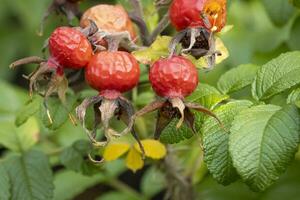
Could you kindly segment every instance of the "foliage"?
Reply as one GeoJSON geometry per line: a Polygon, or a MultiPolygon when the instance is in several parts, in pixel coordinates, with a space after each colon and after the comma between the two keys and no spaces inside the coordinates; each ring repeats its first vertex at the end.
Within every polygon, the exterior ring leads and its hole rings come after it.
{"type": "MultiPolygon", "coordinates": [[[[74,126],[70,121],[69,110],[74,114],[74,110],[84,97],[94,96],[94,92],[85,87],[79,94],[76,87],[67,92],[67,108],[61,105],[56,96],[49,98],[49,110],[53,118],[53,125],[49,122],[42,99],[38,94],[30,99],[27,93],[27,84],[20,74],[28,74],[33,68],[30,64],[24,69],[8,70],[9,63],[18,58],[38,54],[43,43],[55,26],[66,25],[64,17],[52,15],[46,23],[44,36],[40,37],[35,34],[44,11],[51,1],[36,0],[16,1],[4,0],[0,8],[0,22],[4,28],[0,30],[1,53],[0,84],[1,97],[0,102],[0,199],[77,199],[92,193],[92,198],[101,200],[110,199],[162,199],[166,189],[174,184],[168,177],[180,174],[177,178],[185,178],[190,181],[197,199],[262,199],[298,199],[300,183],[299,177],[300,101],[300,17],[299,13],[300,1],[296,0],[230,1],[228,5],[228,23],[233,25],[232,30],[218,35],[218,44],[222,46],[223,57],[213,71],[207,72],[204,68],[203,60],[187,56],[198,66],[200,85],[185,101],[198,103],[214,112],[223,123],[220,127],[214,118],[195,113],[196,133],[184,125],[177,129],[178,119],[173,119],[161,135],[160,142],[149,139],[153,135],[156,115],[147,115],[136,120],[135,128],[145,148],[145,161],[142,152],[137,143],[127,136],[113,142],[104,149],[92,149],[81,125],[74,126]],[[96,165],[88,160],[88,155],[101,155],[107,161],[102,165],[96,165]],[[119,158],[125,155],[125,162],[119,158]],[[136,173],[128,171],[127,167],[136,173]]],[[[169,26],[155,41],[150,47],[133,53],[142,64],[140,85],[131,92],[126,94],[137,110],[155,99],[148,81],[148,69],[147,65],[161,57],[168,57],[168,45],[175,31],[169,26]]],[[[166,11],[163,7],[157,12],[152,0],[142,0],[147,26],[152,32],[166,11]]],[[[99,2],[86,0],[79,6],[83,10],[99,2]]],[[[130,10],[131,6],[126,0],[101,2],[120,3],[130,10]]],[[[93,117],[89,109],[87,115],[87,123],[92,125],[93,117]]],[[[112,126],[118,129],[122,128],[118,122],[112,122],[112,126]]],[[[73,24],[79,24],[76,19],[73,24]]]]}

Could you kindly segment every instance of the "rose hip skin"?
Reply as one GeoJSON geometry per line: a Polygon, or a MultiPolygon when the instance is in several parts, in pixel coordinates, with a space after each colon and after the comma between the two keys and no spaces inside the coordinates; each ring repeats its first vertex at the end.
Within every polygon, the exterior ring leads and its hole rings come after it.
{"type": "Polygon", "coordinates": [[[130,54],[126,52],[120,51],[112,52],[104,51],[99,53],[98,53],[93,56],[85,70],[85,77],[88,84],[93,88],[97,90],[104,96],[110,99],[116,98],[122,93],[127,91],[131,89],[137,85],[139,79],[140,71],[139,66],[135,58],[130,54]]]}
{"type": "Polygon", "coordinates": [[[185,58],[180,56],[174,56],[170,58],[161,59],[155,62],[152,66],[150,70],[149,78],[153,89],[159,96],[173,98],[177,97],[182,98],[189,95],[194,91],[198,84],[198,74],[196,69],[192,62],[185,58]]]}
{"type": "Polygon", "coordinates": [[[173,26],[179,31],[187,28],[191,28],[204,27],[210,29],[213,27],[207,27],[207,25],[204,21],[202,14],[204,14],[208,19],[210,24],[216,26],[217,29],[214,31],[219,32],[225,26],[226,20],[226,0],[174,0],[171,5],[169,13],[170,13],[170,19],[173,26]],[[218,18],[214,19],[214,17],[215,16],[218,18]]]}
{"type": "Polygon", "coordinates": [[[104,31],[106,31],[110,33],[116,33],[121,32],[128,31],[131,37],[131,39],[135,39],[136,35],[133,24],[124,8],[120,5],[111,5],[101,4],[90,8],[85,12],[81,18],[80,22],[80,26],[84,28],[88,26],[90,24],[89,20],[93,20],[96,24],[98,28],[104,31]]]}
{"type": "Polygon", "coordinates": [[[67,27],[59,27],[52,33],[49,39],[49,49],[51,57],[49,61],[65,68],[78,69],[85,67],[88,63],[92,56],[93,52],[91,45],[86,37],[80,31],[73,28],[67,27]]]}

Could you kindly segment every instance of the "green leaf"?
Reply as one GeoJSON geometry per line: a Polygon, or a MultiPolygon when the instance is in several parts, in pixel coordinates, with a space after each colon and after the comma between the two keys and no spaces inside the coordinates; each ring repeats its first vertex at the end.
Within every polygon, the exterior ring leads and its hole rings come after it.
{"type": "Polygon", "coordinates": [[[15,155],[8,158],[5,162],[5,167],[8,174],[10,180],[11,192],[11,199],[26,200],[28,199],[33,200],[51,200],[53,197],[53,189],[54,191],[52,172],[47,158],[42,152],[34,151],[30,151],[20,155],[15,155]]]}
{"type": "Polygon", "coordinates": [[[42,103],[41,108],[41,117],[42,121],[45,126],[46,127],[52,130],[56,130],[59,128],[68,120],[69,116],[69,112],[73,110],[77,99],[76,99],[75,95],[71,94],[67,94],[67,102],[65,107],[58,98],[52,97],[54,98],[49,98],[48,103],[49,110],[53,123],[51,123],[47,115],[47,112],[45,107],[42,103]]]}
{"type": "Polygon", "coordinates": [[[16,126],[15,128],[15,119],[12,117],[6,117],[8,118],[4,118],[0,119],[0,144],[13,151],[17,151],[20,152],[25,151],[29,149],[35,144],[37,143],[39,136],[39,127],[37,122],[35,118],[31,118],[25,123],[21,126],[17,128],[16,126]]]}
{"type": "Polygon", "coordinates": [[[263,191],[277,180],[281,174],[285,171],[290,162],[294,159],[294,155],[297,150],[299,139],[299,127],[300,117],[297,108],[294,106],[287,106],[283,108],[273,105],[259,105],[240,112],[233,122],[229,139],[229,149],[233,160],[233,164],[242,178],[250,187],[253,191],[263,191]]]}
{"type": "Polygon", "coordinates": [[[235,181],[238,177],[236,171],[233,166],[231,157],[229,153],[229,136],[230,132],[227,132],[230,128],[235,117],[238,113],[252,105],[251,101],[242,100],[240,101],[233,101],[221,106],[214,110],[214,113],[217,115],[224,125],[223,128],[217,125],[215,119],[207,117],[202,127],[203,137],[204,155],[204,159],[210,172],[217,181],[223,185],[227,185],[235,181]]]}
{"type": "Polygon", "coordinates": [[[155,96],[153,92],[151,92],[147,91],[149,92],[144,92],[138,95],[136,100],[135,103],[136,106],[144,106],[153,101],[153,100],[155,96]]]}
{"type": "Polygon", "coordinates": [[[246,65],[241,65],[228,71],[220,77],[219,81],[218,82],[218,89],[224,94],[231,93],[239,90],[244,88],[252,83],[259,68],[257,65],[249,64],[244,64],[246,65]]]}
{"type": "Polygon", "coordinates": [[[300,0],[291,0],[292,3],[295,7],[300,8],[300,0]]]}
{"type": "Polygon", "coordinates": [[[19,110],[18,109],[22,107],[24,100],[25,102],[26,96],[24,92],[23,92],[19,89],[10,85],[3,81],[0,81],[0,90],[1,94],[0,103],[0,112],[3,113],[14,113],[19,110]]]}
{"type": "Polygon", "coordinates": [[[162,57],[167,57],[169,54],[168,46],[172,38],[168,36],[159,36],[152,44],[151,46],[145,49],[133,52],[134,57],[140,62],[144,64],[150,64],[162,57]]]}
{"type": "Polygon", "coordinates": [[[184,123],[182,125],[179,129],[176,128],[177,122],[178,124],[179,119],[176,118],[172,120],[168,125],[162,132],[160,137],[160,141],[164,143],[171,144],[177,143],[183,140],[191,138],[194,135],[191,129],[184,123]]]}
{"type": "Polygon", "coordinates": [[[7,200],[11,199],[10,188],[10,182],[8,174],[7,175],[7,170],[5,169],[5,165],[4,161],[1,161],[0,164],[0,199],[3,200],[7,200]]]}
{"type": "MultiPolygon", "coordinates": [[[[288,40],[286,41],[290,49],[295,50],[300,50],[300,36],[299,38],[300,32],[300,17],[297,17],[294,22],[290,31],[290,36],[288,40]]],[[[299,4],[300,4],[300,0],[299,0],[299,4]]]]}
{"type": "Polygon", "coordinates": [[[141,182],[141,187],[142,193],[146,196],[150,198],[152,197],[161,191],[166,187],[166,182],[164,178],[164,174],[158,169],[154,167],[152,167],[148,169],[143,176],[141,182]]]}
{"type": "Polygon", "coordinates": [[[298,88],[291,92],[287,99],[287,104],[296,104],[297,107],[300,108],[300,88],[298,88]]]}
{"type": "Polygon", "coordinates": [[[64,170],[55,174],[54,181],[55,188],[54,193],[54,200],[70,200],[74,198],[76,196],[80,194],[90,187],[91,187],[105,180],[104,176],[100,174],[95,175],[91,177],[82,175],[82,174],[71,171],[64,170]]]}
{"type": "Polygon", "coordinates": [[[283,54],[267,63],[261,67],[258,71],[255,79],[252,85],[252,93],[253,97],[257,100],[265,100],[287,89],[300,83],[300,52],[296,51],[295,52],[291,52],[283,54]]]}
{"type": "Polygon", "coordinates": [[[294,9],[290,2],[286,0],[263,0],[262,2],[264,5],[268,14],[275,25],[281,26],[285,25],[290,18],[291,18],[294,12],[294,9]]]}
{"type": "MultiPolygon", "coordinates": [[[[194,102],[199,104],[207,108],[212,110],[221,102],[228,99],[230,97],[227,95],[222,94],[215,88],[207,84],[199,84],[195,91],[188,97],[187,96],[187,101],[194,102]]],[[[195,112],[194,112],[196,120],[195,121],[197,130],[200,130],[201,126],[205,116],[203,113],[195,112]]]]}
{"type": "Polygon", "coordinates": [[[224,100],[228,99],[229,97],[228,95],[224,95],[222,94],[215,88],[214,87],[207,84],[199,84],[195,91],[188,97],[187,96],[187,101],[198,103],[207,108],[212,109],[219,103],[224,100]]]}
{"type": "Polygon", "coordinates": [[[29,118],[39,111],[41,103],[41,97],[40,99],[37,95],[36,97],[31,100],[30,100],[26,103],[24,107],[21,108],[16,117],[16,121],[15,122],[16,126],[20,126],[26,122],[29,118]]]}
{"type": "Polygon", "coordinates": [[[88,141],[84,140],[80,140],[75,142],[73,142],[75,143],[71,146],[65,149],[60,156],[61,163],[67,168],[73,170],[77,172],[80,172],[87,175],[91,175],[96,173],[99,172],[99,166],[93,164],[86,159],[85,159],[92,149],[91,145],[88,141]]]}

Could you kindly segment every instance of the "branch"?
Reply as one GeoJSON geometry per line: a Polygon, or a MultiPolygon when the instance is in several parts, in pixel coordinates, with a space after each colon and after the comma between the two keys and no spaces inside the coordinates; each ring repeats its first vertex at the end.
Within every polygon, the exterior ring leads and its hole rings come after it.
{"type": "Polygon", "coordinates": [[[140,1],[141,0],[129,0],[132,6],[133,10],[130,14],[129,12],[129,16],[134,23],[139,27],[140,31],[141,38],[143,45],[149,46],[149,31],[145,22],[144,17],[142,5],[140,1]]]}
{"type": "Polygon", "coordinates": [[[170,22],[169,19],[169,13],[167,12],[160,21],[155,29],[151,34],[149,39],[149,43],[152,44],[155,40],[158,35],[168,26],[170,22]]]}

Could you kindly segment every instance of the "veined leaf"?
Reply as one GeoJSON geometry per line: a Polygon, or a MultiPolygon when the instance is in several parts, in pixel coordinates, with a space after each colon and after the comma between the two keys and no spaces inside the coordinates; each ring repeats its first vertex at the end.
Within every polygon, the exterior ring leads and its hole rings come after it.
{"type": "Polygon", "coordinates": [[[51,200],[53,197],[53,189],[54,191],[52,172],[47,158],[42,152],[34,151],[30,151],[19,155],[15,155],[10,157],[5,160],[5,168],[9,176],[10,184],[11,199],[26,200],[28,199],[33,200],[51,200]]]}
{"type": "Polygon", "coordinates": [[[84,159],[90,152],[92,148],[89,142],[85,140],[80,140],[75,142],[73,142],[75,143],[71,146],[65,149],[60,156],[61,163],[66,167],[77,172],[80,172],[86,175],[91,175],[96,173],[99,172],[99,166],[93,164],[86,159],[84,159]]]}
{"type": "Polygon", "coordinates": [[[224,125],[224,127],[217,126],[215,120],[211,118],[207,117],[204,122],[202,129],[203,137],[204,155],[204,159],[210,172],[217,181],[223,185],[227,185],[235,181],[238,177],[236,171],[233,166],[231,157],[229,154],[229,133],[230,128],[235,116],[241,111],[251,106],[252,102],[244,100],[245,101],[233,101],[221,106],[214,110],[214,113],[217,115],[224,125]]]}
{"type": "Polygon", "coordinates": [[[252,85],[252,94],[255,99],[260,100],[265,100],[287,89],[300,83],[300,51],[294,51],[296,52],[291,52],[283,54],[267,63],[261,67],[258,71],[255,79],[252,85]]]}
{"type": "Polygon", "coordinates": [[[252,83],[259,68],[257,65],[249,64],[245,64],[247,65],[241,65],[228,71],[220,77],[219,81],[218,82],[218,89],[224,94],[231,93],[239,90],[244,88],[252,83]]]}
{"type": "Polygon", "coordinates": [[[170,43],[172,38],[168,36],[159,36],[152,44],[151,46],[145,49],[133,52],[134,57],[140,62],[144,64],[150,64],[162,57],[166,57],[170,54],[169,53],[168,47],[170,43]]]}
{"type": "Polygon", "coordinates": [[[250,187],[253,191],[263,191],[277,180],[281,174],[285,171],[289,163],[292,161],[297,150],[299,139],[299,127],[300,117],[297,108],[294,106],[287,106],[283,108],[273,105],[259,105],[240,112],[233,122],[233,124],[229,138],[229,149],[233,160],[233,164],[242,178],[250,187]]]}
{"type": "Polygon", "coordinates": [[[299,109],[300,107],[300,88],[297,89],[291,92],[287,99],[287,103],[290,104],[294,103],[299,109]]]}
{"type": "Polygon", "coordinates": [[[35,118],[31,118],[25,123],[21,126],[19,127],[15,127],[15,119],[12,117],[8,117],[0,119],[0,144],[13,151],[17,151],[20,152],[25,151],[31,148],[38,141],[39,137],[39,127],[37,122],[35,118]]]}
{"type": "Polygon", "coordinates": [[[49,98],[48,102],[49,112],[53,122],[51,123],[48,116],[44,105],[42,103],[41,108],[41,117],[42,121],[45,126],[46,127],[52,130],[56,130],[62,126],[68,119],[69,112],[71,112],[74,108],[76,101],[76,96],[72,94],[68,94],[67,97],[67,101],[66,106],[63,105],[61,101],[57,98],[49,98]]]}
{"type": "Polygon", "coordinates": [[[160,141],[164,143],[172,144],[177,143],[183,140],[191,138],[193,135],[193,134],[192,130],[187,127],[183,122],[182,126],[178,129],[176,127],[177,122],[178,124],[178,119],[173,119],[170,123],[162,132],[160,137],[160,141]]]}
{"type": "Polygon", "coordinates": [[[21,108],[16,117],[16,118],[15,122],[16,126],[20,126],[26,122],[29,118],[39,111],[41,103],[41,97],[40,99],[37,95],[34,99],[30,100],[21,108]]]}

